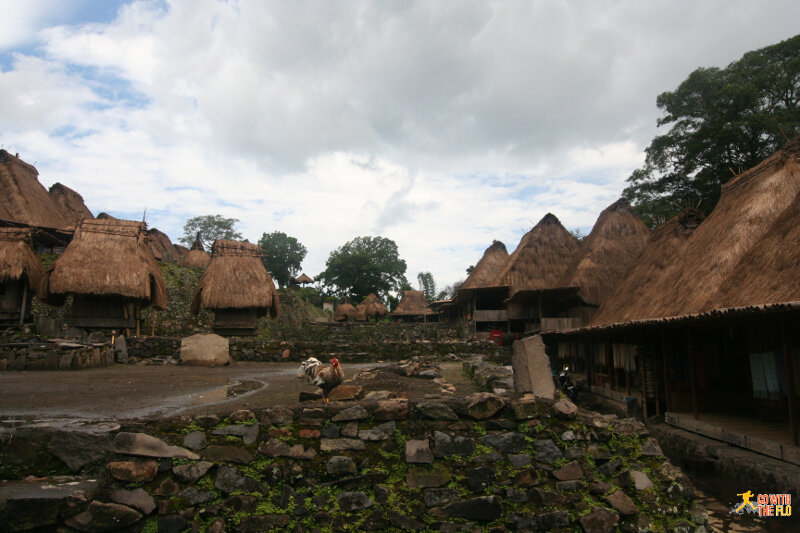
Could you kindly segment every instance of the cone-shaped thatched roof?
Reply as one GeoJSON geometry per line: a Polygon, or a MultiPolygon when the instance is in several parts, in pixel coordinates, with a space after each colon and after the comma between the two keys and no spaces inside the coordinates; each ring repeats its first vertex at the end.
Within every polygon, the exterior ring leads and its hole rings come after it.
{"type": "Polygon", "coordinates": [[[49,195],[60,208],[65,217],[69,222],[71,226],[76,226],[83,220],[87,218],[93,218],[91,211],[87,208],[81,195],[70,188],[60,183],[56,183],[49,188],[49,195]]]}
{"type": "Polygon", "coordinates": [[[337,305],[334,314],[334,320],[339,321],[343,321],[348,320],[352,321],[356,320],[357,312],[356,308],[350,303],[346,301],[342,303],[337,305]]]}
{"type": "Polygon", "coordinates": [[[432,315],[436,313],[427,305],[423,291],[406,290],[396,308],[391,314],[393,316],[413,316],[432,315]]]}
{"type": "Polygon", "coordinates": [[[483,255],[467,278],[458,290],[460,291],[484,287],[492,285],[495,280],[510,259],[505,244],[495,239],[492,244],[485,250],[483,255]]]}
{"type": "Polygon", "coordinates": [[[547,213],[536,226],[523,236],[517,248],[511,255],[506,264],[492,284],[494,286],[509,286],[509,297],[519,290],[543,289],[557,287],[559,281],[578,252],[580,247],[579,241],[565,229],[554,215],[547,213]]]}
{"type": "Polygon", "coordinates": [[[38,172],[36,168],[4,150],[0,150],[0,190],[3,196],[0,206],[0,220],[6,220],[33,226],[52,228],[73,228],[75,224],[66,217],[59,205],[56,204],[42,184],[38,180],[38,172]]]}
{"type": "Polygon", "coordinates": [[[315,281],[303,272],[300,276],[294,279],[295,283],[300,284],[305,284],[312,283],[315,281]]]}
{"type": "Polygon", "coordinates": [[[192,268],[206,268],[211,260],[211,255],[204,250],[199,234],[198,234],[190,250],[183,255],[182,264],[184,266],[192,268]]]}
{"type": "Polygon", "coordinates": [[[590,304],[599,305],[608,297],[627,272],[642,251],[650,235],[650,230],[632,213],[626,200],[620,199],[601,212],[591,232],[581,244],[580,250],[558,283],[562,287],[579,287],[579,295],[583,301],[590,304]]]}
{"type": "Polygon", "coordinates": [[[380,300],[374,293],[370,293],[357,307],[357,310],[362,309],[367,319],[382,317],[388,315],[388,310],[380,300]]]}
{"type": "Polygon", "coordinates": [[[44,301],[58,304],[69,294],[109,297],[116,296],[136,300],[159,309],[165,309],[167,302],[166,288],[157,264],[145,243],[145,224],[141,222],[113,219],[85,219],[79,224],[72,241],[64,252],[46,272],[40,286],[39,297],[44,301]]]}
{"type": "Polygon", "coordinates": [[[700,225],[705,215],[698,210],[689,208],[655,229],[651,234],[644,248],[624,278],[617,286],[612,293],[602,304],[589,323],[590,326],[631,321],[642,315],[644,307],[648,305],[648,292],[658,290],[658,281],[669,264],[679,259],[680,251],[693,231],[700,225]]]}
{"type": "Polygon", "coordinates": [[[259,316],[264,316],[268,313],[274,318],[278,317],[280,305],[279,296],[273,282],[262,261],[263,250],[256,244],[229,240],[217,239],[212,248],[212,257],[198,284],[193,300],[191,310],[193,314],[198,314],[201,306],[210,310],[235,309],[256,309],[259,316]]]}
{"type": "Polygon", "coordinates": [[[32,233],[31,229],[11,228],[0,228],[0,283],[19,280],[25,278],[29,288],[35,291],[40,283],[44,270],[38,258],[30,248],[32,233]]]}

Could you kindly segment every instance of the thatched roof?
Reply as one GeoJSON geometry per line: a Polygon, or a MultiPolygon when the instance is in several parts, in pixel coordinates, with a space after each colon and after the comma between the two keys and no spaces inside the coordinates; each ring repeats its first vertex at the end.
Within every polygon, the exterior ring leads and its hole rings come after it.
{"type": "Polygon", "coordinates": [[[71,226],[76,226],[83,220],[87,218],[93,218],[91,211],[87,208],[81,195],[70,188],[60,183],[56,183],[49,188],[49,195],[53,200],[61,209],[65,217],[69,222],[71,226]]]}
{"type": "Polygon", "coordinates": [[[30,248],[32,233],[31,229],[5,228],[0,228],[0,283],[19,280],[25,278],[29,288],[35,291],[44,273],[44,270],[38,258],[30,248]]]}
{"type": "Polygon", "coordinates": [[[300,276],[294,279],[294,282],[298,284],[305,284],[312,283],[315,281],[303,272],[300,276]]]}
{"type": "Polygon", "coordinates": [[[519,290],[543,289],[555,287],[580,249],[579,241],[565,229],[554,215],[547,213],[536,226],[523,236],[518,246],[491,285],[497,287],[509,286],[509,297],[519,290]]]}
{"type": "Polygon", "coordinates": [[[623,315],[608,314],[605,320],[640,320],[695,315],[732,306],[773,304],[781,302],[761,300],[765,298],[792,301],[800,300],[800,291],[794,278],[797,274],[797,248],[791,240],[781,241],[782,236],[791,234],[790,227],[796,215],[800,190],[800,139],[793,139],[781,150],[755,167],[734,178],[723,187],[719,202],[713,211],[689,237],[660,276],[649,281],[636,300],[630,300],[631,311],[623,315]],[[772,286],[769,275],[793,280],[783,287],[772,286]]]}
{"type": "Polygon", "coordinates": [[[182,266],[193,268],[206,268],[211,260],[211,255],[202,250],[191,249],[183,255],[182,262],[182,266]]]}
{"type": "Polygon", "coordinates": [[[256,309],[259,316],[265,316],[268,312],[272,318],[277,318],[280,307],[279,296],[274,284],[262,261],[263,250],[257,244],[219,239],[214,242],[211,259],[198,284],[193,300],[191,310],[193,314],[198,314],[201,306],[210,310],[235,309],[256,309]]]}
{"type": "Polygon", "coordinates": [[[357,306],[357,310],[362,309],[367,319],[382,317],[388,315],[388,310],[380,300],[374,293],[371,293],[357,306]]]}
{"type": "Polygon", "coordinates": [[[166,288],[157,264],[145,243],[145,224],[137,221],[85,219],[79,224],[72,241],[63,253],[46,272],[40,285],[39,296],[43,301],[59,304],[68,294],[118,297],[136,300],[159,309],[165,309],[167,302],[166,288]]]}
{"type": "Polygon", "coordinates": [[[348,302],[344,302],[337,305],[334,314],[334,320],[339,321],[343,321],[348,320],[352,321],[356,320],[357,312],[356,308],[348,302]]]}
{"type": "Polygon", "coordinates": [[[485,250],[483,255],[467,278],[459,288],[459,292],[492,285],[495,280],[502,270],[507,264],[509,257],[506,247],[501,241],[494,240],[492,244],[485,250]]]}
{"type": "Polygon", "coordinates": [[[176,262],[174,258],[175,254],[173,246],[169,238],[166,234],[155,228],[147,229],[146,238],[146,242],[156,260],[168,262],[176,262]]]}
{"type": "Polygon", "coordinates": [[[172,244],[172,251],[173,257],[175,262],[179,264],[183,264],[184,257],[190,250],[184,246],[177,244],[172,244]]]}
{"type": "Polygon", "coordinates": [[[620,199],[601,212],[591,232],[581,244],[579,252],[557,284],[561,287],[579,287],[579,295],[583,301],[589,304],[600,305],[611,293],[623,278],[643,249],[650,235],[650,230],[632,213],[626,200],[620,199]]]}
{"type": "Polygon", "coordinates": [[[391,314],[393,316],[413,316],[432,315],[436,313],[427,305],[423,291],[407,290],[403,292],[403,296],[395,309],[391,314]]]}
{"type": "Polygon", "coordinates": [[[0,204],[0,220],[5,220],[20,223],[27,225],[51,228],[68,228],[74,226],[74,222],[68,219],[44,187],[38,180],[38,172],[36,168],[4,150],[0,150],[0,190],[4,196],[0,204]]]}
{"type": "Polygon", "coordinates": [[[644,248],[624,278],[602,304],[588,325],[599,325],[630,321],[642,315],[642,309],[648,305],[648,292],[658,290],[658,281],[668,266],[677,259],[682,248],[691,234],[703,220],[704,216],[702,212],[690,207],[657,228],[652,232],[644,248]]]}

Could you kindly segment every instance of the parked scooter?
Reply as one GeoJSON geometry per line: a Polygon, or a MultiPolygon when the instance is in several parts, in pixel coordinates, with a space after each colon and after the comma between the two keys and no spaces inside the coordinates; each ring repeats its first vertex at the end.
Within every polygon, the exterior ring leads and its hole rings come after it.
{"type": "Polygon", "coordinates": [[[571,379],[568,373],[569,371],[569,366],[565,365],[556,377],[557,384],[560,389],[570,400],[574,402],[577,396],[577,388],[571,379]]]}

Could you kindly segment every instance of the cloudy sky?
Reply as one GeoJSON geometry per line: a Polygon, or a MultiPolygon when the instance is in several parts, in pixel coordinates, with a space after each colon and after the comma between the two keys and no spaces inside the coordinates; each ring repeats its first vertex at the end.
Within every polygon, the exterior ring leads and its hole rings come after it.
{"type": "Polygon", "coordinates": [[[697,66],[725,66],[745,53],[797,34],[800,1],[696,1],[392,1],[138,0],[0,0],[0,144],[37,167],[45,187],[58,181],[78,191],[94,215],[104,211],[123,218],[140,219],[146,207],[148,223],[178,241],[187,218],[214,213],[239,219],[238,229],[253,243],[265,232],[282,231],[299,239],[309,250],[302,269],[313,276],[322,270],[330,251],[359,235],[378,235],[394,239],[408,265],[407,277],[415,284],[418,271],[431,271],[440,287],[461,279],[495,238],[504,241],[511,253],[524,233],[550,211],[568,228],[588,232],[601,210],[618,198],[631,171],[643,163],[643,151],[657,131],[656,95],[675,88],[697,66]]]}

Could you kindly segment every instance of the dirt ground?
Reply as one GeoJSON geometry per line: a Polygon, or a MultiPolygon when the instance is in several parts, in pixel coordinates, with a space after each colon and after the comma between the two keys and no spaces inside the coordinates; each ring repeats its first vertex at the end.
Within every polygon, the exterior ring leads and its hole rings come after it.
{"type": "MultiPolygon", "coordinates": [[[[199,413],[213,413],[226,415],[235,410],[244,408],[256,410],[276,405],[298,405],[300,391],[313,392],[319,390],[297,377],[298,363],[269,363],[237,362],[227,367],[209,368],[178,366],[119,366],[78,371],[40,371],[0,373],[0,423],[8,424],[20,420],[76,419],[83,420],[125,420],[199,413]]],[[[384,390],[402,393],[413,399],[443,393],[443,386],[430,379],[401,376],[386,369],[387,364],[353,364],[344,366],[346,383],[362,386],[365,392],[384,390]]],[[[444,380],[454,388],[453,394],[462,395],[474,392],[478,389],[462,375],[460,362],[441,363],[440,371],[444,380]]]]}

